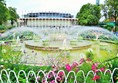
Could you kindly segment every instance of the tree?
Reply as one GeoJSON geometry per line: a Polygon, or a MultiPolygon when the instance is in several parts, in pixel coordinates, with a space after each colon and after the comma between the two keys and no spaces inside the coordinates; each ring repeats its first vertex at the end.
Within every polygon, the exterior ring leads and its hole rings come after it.
{"type": "Polygon", "coordinates": [[[116,18],[118,17],[118,0],[106,0],[106,4],[108,8],[108,13],[109,17],[113,17],[115,22],[116,22],[116,18]]]}
{"type": "Polygon", "coordinates": [[[97,25],[101,16],[100,11],[100,7],[96,5],[93,5],[89,3],[84,5],[83,5],[81,9],[80,8],[80,12],[77,13],[76,18],[78,18],[78,24],[83,25],[97,25]]]}
{"type": "Polygon", "coordinates": [[[11,19],[11,25],[13,25],[15,21],[16,22],[18,21],[16,20],[20,17],[19,16],[16,11],[16,8],[9,7],[8,9],[9,11],[9,16],[10,14],[9,19],[10,21],[11,19]]]}
{"type": "MultiPolygon", "coordinates": [[[[116,0],[105,0],[104,4],[102,6],[103,15],[105,16],[105,19],[111,19],[112,18],[113,19],[115,23],[117,23],[118,11],[118,1],[116,0]]],[[[113,28],[115,32],[116,30],[115,26],[114,28],[113,28]]]]}
{"type": "Polygon", "coordinates": [[[110,17],[114,18],[115,23],[118,16],[118,1],[116,0],[105,0],[104,4],[101,6],[102,8],[103,13],[106,19],[109,18],[112,18],[110,17]],[[107,15],[107,18],[106,17],[107,15]]]}
{"type": "Polygon", "coordinates": [[[1,25],[8,20],[8,17],[9,15],[7,7],[0,1],[0,25],[1,25]]]}
{"type": "Polygon", "coordinates": [[[103,16],[106,18],[104,19],[108,19],[109,15],[108,17],[108,7],[106,3],[106,1],[103,2],[106,4],[101,4],[101,8],[103,13],[103,16]]]}
{"type": "Polygon", "coordinates": [[[4,5],[6,5],[5,1],[4,0],[0,0],[0,3],[4,5]]]}

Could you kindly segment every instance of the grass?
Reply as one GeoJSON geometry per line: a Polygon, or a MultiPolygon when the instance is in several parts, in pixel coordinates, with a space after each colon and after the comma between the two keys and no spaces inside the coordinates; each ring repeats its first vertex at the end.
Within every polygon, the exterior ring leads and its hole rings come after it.
{"type": "Polygon", "coordinates": [[[19,50],[14,50],[13,47],[9,46],[11,45],[4,45],[6,44],[0,46],[0,53],[1,57],[0,55],[0,60],[5,62],[12,63],[18,63],[19,62],[22,55],[22,53],[19,48],[19,50]]]}

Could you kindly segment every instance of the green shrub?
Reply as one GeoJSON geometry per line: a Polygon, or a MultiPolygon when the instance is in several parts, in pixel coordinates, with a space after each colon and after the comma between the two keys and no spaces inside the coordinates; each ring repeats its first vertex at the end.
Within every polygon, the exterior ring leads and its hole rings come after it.
{"type": "Polygon", "coordinates": [[[16,26],[8,26],[7,29],[11,29],[15,27],[16,26]]]}
{"type": "MultiPolygon", "coordinates": [[[[112,72],[115,68],[118,68],[118,57],[112,59],[108,61],[107,60],[107,65],[112,72]]],[[[115,70],[113,75],[114,83],[117,83],[118,81],[117,77],[118,79],[118,70],[115,70]]]]}
{"type": "Polygon", "coordinates": [[[118,31],[118,26],[116,26],[116,31],[118,31]]]}
{"type": "Polygon", "coordinates": [[[86,53],[86,58],[88,58],[92,60],[94,59],[94,53],[91,51],[87,52],[86,53]]]}
{"type": "Polygon", "coordinates": [[[6,26],[2,25],[0,25],[0,30],[5,30],[6,28],[6,26]]]}

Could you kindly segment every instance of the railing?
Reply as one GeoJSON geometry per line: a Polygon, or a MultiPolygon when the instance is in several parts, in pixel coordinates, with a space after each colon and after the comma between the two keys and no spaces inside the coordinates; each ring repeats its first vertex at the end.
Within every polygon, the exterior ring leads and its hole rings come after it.
{"type": "MultiPolygon", "coordinates": [[[[14,83],[21,83],[19,81],[19,77],[21,73],[23,73],[26,80],[26,82],[24,83],[31,83],[27,80],[29,79],[31,74],[32,74],[33,77],[34,75],[35,80],[34,78],[35,82],[35,83],[39,83],[37,78],[41,72],[43,74],[45,81],[44,83],[48,83],[48,79],[47,81],[49,74],[50,73],[52,73],[55,79],[55,82],[53,83],[58,83],[57,80],[56,80],[59,73],[59,72],[63,72],[64,74],[64,79],[65,77],[64,83],[70,83],[68,82],[68,78],[71,72],[72,73],[74,74],[74,79],[73,83],[79,83],[77,80],[81,79],[79,77],[78,79],[76,75],[80,73],[84,74],[83,75],[84,81],[84,83],[88,82],[87,81],[88,76],[92,73],[94,77],[96,75],[93,71],[89,71],[86,76],[85,73],[83,70],[80,70],[76,73],[73,71],[68,72],[67,76],[64,71],[65,70],[62,70],[58,71],[57,75],[54,75],[56,74],[52,71],[47,72],[49,73],[45,73],[45,71],[40,70],[37,74],[33,71],[29,71],[26,75],[26,72],[24,70],[20,70],[17,75],[16,72],[12,70],[8,71],[9,70],[2,69],[0,72],[0,80],[1,82],[0,83],[4,83],[3,78],[2,80],[2,75],[4,72],[7,78],[6,82],[7,80],[7,83],[12,83],[10,77],[12,73],[13,75],[11,76],[15,75],[14,76],[16,80],[16,82],[14,83]]],[[[113,79],[113,75],[115,74],[115,71],[118,71],[118,68],[114,68],[112,72],[110,69],[106,69],[104,73],[105,76],[108,71],[110,73],[111,83],[115,83],[113,79]]],[[[99,70],[100,73],[103,73],[101,72],[103,71],[99,70]]],[[[98,83],[96,81],[95,79],[95,83],[98,83]]],[[[108,82],[110,83],[110,81],[108,82]]]]}

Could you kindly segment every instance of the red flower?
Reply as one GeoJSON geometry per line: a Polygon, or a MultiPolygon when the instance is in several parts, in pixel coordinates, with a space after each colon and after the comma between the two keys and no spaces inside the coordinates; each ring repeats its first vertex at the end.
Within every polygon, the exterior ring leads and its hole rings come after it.
{"type": "Polygon", "coordinates": [[[94,80],[100,79],[100,76],[96,75],[91,79],[94,80]]]}
{"type": "Polygon", "coordinates": [[[66,64],[66,69],[68,72],[72,70],[71,66],[68,64],[66,64]]]}

